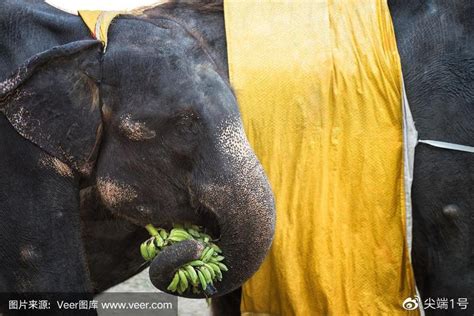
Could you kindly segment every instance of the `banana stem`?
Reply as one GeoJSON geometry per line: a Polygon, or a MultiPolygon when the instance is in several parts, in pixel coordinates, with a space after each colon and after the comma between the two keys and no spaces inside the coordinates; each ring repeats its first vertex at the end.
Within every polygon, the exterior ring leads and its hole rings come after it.
{"type": "Polygon", "coordinates": [[[145,226],[146,230],[148,231],[151,236],[155,236],[159,234],[155,227],[151,224],[149,224],[145,226]]]}

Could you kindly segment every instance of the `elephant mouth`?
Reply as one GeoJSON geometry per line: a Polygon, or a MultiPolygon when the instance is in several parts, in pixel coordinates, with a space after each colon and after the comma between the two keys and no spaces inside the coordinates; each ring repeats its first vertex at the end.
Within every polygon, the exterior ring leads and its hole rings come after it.
{"type": "MultiPolygon", "coordinates": [[[[198,222],[205,232],[212,237],[212,241],[222,250],[221,254],[224,258],[222,262],[228,268],[222,275],[222,281],[214,282],[210,292],[205,286],[199,294],[192,291],[183,291],[180,296],[191,298],[200,298],[220,296],[232,291],[243,283],[255,272],[262,262],[270,246],[274,230],[274,223],[273,208],[268,206],[268,213],[261,218],[248,212],[234,213],[229,216],[221,216],[213,210],[201,206],[198,211],[201,218],[198,222]]],[[[169,290],[173,277],[179,269],[195,260],[201,260],[205,254],[205,244],[198,240],[188,239],[163,248],[151,262],[149,273],[150,279],[154,286],[162,291],[174,295],[178,294],[169,290]]]]}
{"type": "Polygon", "coordinates": [[[186,222],[191,224],[195,224],[203,228],[203,232],[211,236],[213,240],[219,241],[221,234],[221,228],[215,211],[201,204],[195,209],[193,213],[196,214],[196,217],[187,220],[186,222]]]}
{"type": "MultiPolygon", "coordinates": [[[[218,246],[221,251],[222,263],[225,267],[220,281],[210,282],[213,286],[212,291],[207,291],[208,282],[204,282],[201,292],[180,289],[180,296],[195,298],[214,297],[224,295],[236,289],[254,274],[262,263],[270,247],[273,237],[275,225],[275,213],[273,196],[269,185],[264,176],[263,171],[259,171],[262,177],[257,177],[255,172],[242,184],[241,174],[228,176],[218,185],[203,185],[197,186],[196,192],[189,192],[173,209],[164,203],[158,205],[159,210],[153,209],[148,218],[144,217],[141,227],[152,224],[157,228],[161,227],[169,231],[177,224],[189,224],[199,226],[201,231],[210,236],[210,241],[218,246]],[[239,183],[239,187],[234,187],[233,182],[239,183]]],[[[206,258],[208,252],[202,253],[209,244],[198,239],[187,238],[178,240],[162,248],[151,261],[149,273],[150,280],[155,287],[164,292],[175,295],[171,285],[180,269],[185,269],[192,261],[206,258]]],[[[214,278],[206,277],[212,281],[214,278]]]]}
{"type": "Polygon", "coordinates": [[[176,225],[185,225],[187,224],[200,226],[203,233],[211,236],[213,241],[214,240],[218,242],[221,236],[221,226],[219,225],[219,221],[215,211],[203,205],[193,208],[178,212],[174,212],[178,214],[177,215],[164,218],[148,220],[140,219],[140,227],[150,223],[156,227],[159,227],[169,231],[176,225]]]}
{"type": "MultiPolygon", "coordinates": [[[[176,293],[168,292],[168,286],[171,280],[170,276],[173,276],[179,268],[184,266],[195,260],[200,260],[207,245],[201,241],[192,239],[188,239],[165,247],[159,252],[155,258],[150,261],[150,278],[153,284],[160,290],[176,295],[176,293]]],[[[196,225],[200,227],[200,232],[210,236],[210,241],[219,247],[221,235],[221,230],[216,213],[202,204],[193,211],[196,217],[192,219],[186,218],[180,218],[180,221],[168,221],[157,226],[163,228],[169,232],[178,224],[182,226],[196,225]]],[[[195,298],[205,295],[208,297],[209,293],[203,294],[191,294],[190,290],[180,295],[195,298]]]]}

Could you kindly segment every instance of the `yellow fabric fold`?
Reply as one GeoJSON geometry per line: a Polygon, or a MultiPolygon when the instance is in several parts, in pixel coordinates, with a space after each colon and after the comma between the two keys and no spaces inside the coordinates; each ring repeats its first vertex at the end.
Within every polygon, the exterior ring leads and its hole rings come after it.
{"type": "Polygon", "coordinates": [[[386,0],[329,0],[257,1],[225,0],[224,7],[230,77],[238,99],[247,135],[269,178],[276,200],[277,214],[276,233],[272,247],[260,270],[244,285],[241,307],[243,315],[265,314],[278,315],[393,315],[402,314],[417,315],[418,311],[405,311],[401,304],[407,297],[415,295],[415,286],[407,249],[405,219],[401,76],[401,67],[391,20],[386,0]]]}
{"type": "Polygon", "coordinates": [[[105,50],[107,44],[108,38],[107,36],[109,27],[115,17],[124,12],[118,11],[93,11],[83,10],[78,12],[80,16],[93,35],[95,39],[102,41],[105,50]]]}

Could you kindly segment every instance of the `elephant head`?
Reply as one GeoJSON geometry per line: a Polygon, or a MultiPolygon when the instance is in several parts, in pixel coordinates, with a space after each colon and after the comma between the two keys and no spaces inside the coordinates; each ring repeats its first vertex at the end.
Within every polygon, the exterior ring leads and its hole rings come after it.
{"type": "MultiPolygon", "coordinates": [[[[99,42],[90,40],[78,41],[53,48],[30,59],[0,85],[0,108],[18,132],[58,160],[56,167],[61,168],[64,176],[73,177],[78,185],[84,181],[95,183],[102,203],[114,214],[141,226],[151,223],[157,226],[169,228],[172,224],[188,222],[204,226],[222,249],[229,269],[224,275],[224,280],[216,285],[218,295],[223,295],[238,287],[257,270],[270,246],[274,230],[274,208],[273,197],[265,175],[245,136],[236,100],[225,73],[213,59],[205,43],[180,23],[167,19],[144,20],[133,16],[123,16],[112,24],[107,51],[103,52],[99,42]]],[[[154,285],[164,292],[177,267],[200,256],[203,246],[197,242],[187,241],[169,247],[158,255],[151,264],[150,277],[154,285]]]]}

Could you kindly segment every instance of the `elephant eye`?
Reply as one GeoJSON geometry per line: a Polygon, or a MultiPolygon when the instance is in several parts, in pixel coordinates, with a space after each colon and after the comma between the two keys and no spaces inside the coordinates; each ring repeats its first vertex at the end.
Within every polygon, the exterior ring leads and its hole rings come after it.
{"type": "Polygon", "coordinates": [[[165,144],[175,153],[180,157],[191,157],[198,143],[199,137],[202,127],[200,116],[195,111],[189,110],[184,110],[177,113],[176,114],[171,121],[172,127],[169,136],[164,138],[165,144]]]}
{"type": "Polygon", "coordinates": [[[199,121],[200,119],[198,114],[191,110],[186,110],[177,114],[175,122],[176,130],[178,134],[183,135],[189,134],[196,135],[199,133],[199,121]]]}

